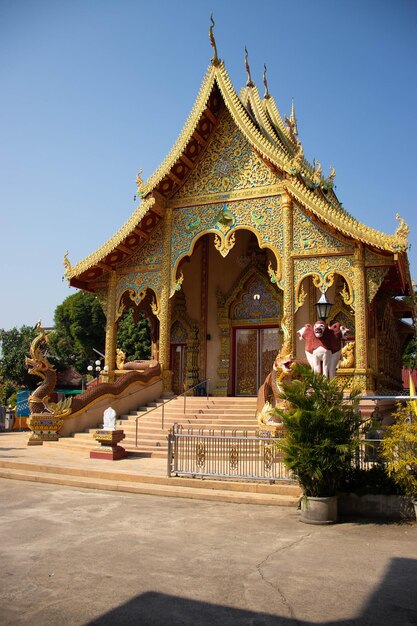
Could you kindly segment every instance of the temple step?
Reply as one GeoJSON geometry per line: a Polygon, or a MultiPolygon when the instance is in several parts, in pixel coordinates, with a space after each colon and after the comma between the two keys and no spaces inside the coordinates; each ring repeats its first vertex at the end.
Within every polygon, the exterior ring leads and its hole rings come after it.
{"type": "Polygon", "coordinates": [[[297,484],[292,483],[267,484],[204,480],[169,477],[158,475],[143,474],[119,468],[104,469],[94,469],[89,462],[83,467],[72,467],[50,463],[30,463],[5,459],[0,461],[0,477],[10,479],[52,484],[72,487],[132,493],[235,503],[256,504],[280,506],[295,506],[300,496],[300,490],[297,484]]]}
{"type": "MultiPolygon", "coordinates": [[[[257,428],[257,423],[255,418],[256,404],[256,398],[248,398],[208,397],[187,397],[186,404],[186,410],[184,414],[184,398],[175,398],[164,406],[164,426],[162,430],[162,401],[157,400],[146,407],[140,407],[127,415],[118,416],[117,427],[124,430],[125,438],[120,445],[130,452],[137,452],[145,455],[160,458],[167,456],[168,433],[175,423],[182,425],[186,433],[190,427],[197,431],[202,429],[206,432],[213,429],[217,435],[222,429],[229,433],[233,430],[240,432],[245,431],[249,435],[254,435],[257,428]],[[136,448],[136,420],[138,433],[138,445],[136,448]]],[[[46,445],[59,446],[68,450],[81,450],[92,449],[96,443],[93,437],[96,429],[89,429],[86,433],[77,433],[72,437],[60,438],[59,442],[52,442],[46,445]]]]}

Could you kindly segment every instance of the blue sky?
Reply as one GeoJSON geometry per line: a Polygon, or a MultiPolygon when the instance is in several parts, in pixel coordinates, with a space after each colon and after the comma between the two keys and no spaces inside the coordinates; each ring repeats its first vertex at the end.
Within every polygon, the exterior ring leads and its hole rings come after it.
{"type": "Polygon", "coordinates": [[[176,139],[192,107],[212,54],[208,34],[210,12],[214,12],[216,44],[237,91],[245,84],[244,47],[248,48],[252,77],[263,94],[262,76],[263,64],[267,63],[269,89],[283,115],[288,113],[294,96],[300,138],[308,160],[319,159],[326,175],[331,164],[336,168],[336,191],[345,208],[365,224],[387,233],[395,232],[397,211],[410,225],[410,260],[413,279],[417,279],[416,193],[417,97],[417,2],[408,0],[310,0],[218,1],[64,0],[1,0],[0,9],[0,230],[2,237],[0,249],[0,328],[35,324],[40,317],[45,325],[52,325],[54,309],[73,291],[62,281],[64,252],[68,249],[73,265],[100,246],[122,225],[134,210],[135,176],[140,167],[146,179],[161,162],[176,139]]]}

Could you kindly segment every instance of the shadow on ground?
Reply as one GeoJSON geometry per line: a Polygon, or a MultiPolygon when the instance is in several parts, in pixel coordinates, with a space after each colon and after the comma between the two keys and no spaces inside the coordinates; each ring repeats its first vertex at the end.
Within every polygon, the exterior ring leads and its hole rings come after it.
{"type": "Polygon", "coordinates": [[[351,624],[377,625],[384,624],[407,626],[417,625],[417,597],[415,591],[417,587],[417,559],[393,558],[381,582],[369,599],[360,614],[347,619],[329,622],[324,618],[317,623],[292,616],[273,615],[267,612],[257,612],[183,598],[155,592],[148,592],[137,596],[128,602],[89,622],[86,626],[97,626],[132,625],[177,626],[181,625],[206,626],[217,624],[236,626],[258,626],[307,624],[337,624],[341,626],[351,624]]]}

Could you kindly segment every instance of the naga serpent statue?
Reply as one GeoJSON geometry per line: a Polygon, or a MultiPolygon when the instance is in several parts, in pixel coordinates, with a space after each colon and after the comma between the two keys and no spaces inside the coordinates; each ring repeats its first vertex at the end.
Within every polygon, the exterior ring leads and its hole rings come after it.
{"type": "Polygon", "coordinates": [[[48,346],[48,338],[39,320],[35,328],[40,332],[32,342],[30,348],[30,356],[25,358],[25,363],[28,367],[28,373],[41,378],[36,389],[30,395],[28,399],[30,414],[28,421],[29,428],[33,431],[29,439],[29,444],[41,444],[46,440],[58,440],[57,432],[63,425],[62,418],[71,413],[71,398],[65,399],[57,403],[50,401],[50,395],[55,387],[57,378],[55,369],[49,362],[45,354],[46,350],[41,349],[41,345],[48,346]]]}

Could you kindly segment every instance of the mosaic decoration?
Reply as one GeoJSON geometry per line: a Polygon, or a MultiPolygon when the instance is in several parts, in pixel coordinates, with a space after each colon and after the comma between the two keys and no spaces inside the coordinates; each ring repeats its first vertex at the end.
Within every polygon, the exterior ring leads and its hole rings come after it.
{"type": "Polygon", "coordinates": [[[145,263],[148,265],[160,265],[162,261],[163,237],[163,224],[161,220],[153,233],[151,238],[141,246],[135,254],[128,260],[129,267],[136,264],[139,265],[145,263]]]}
{"type": "Polygon", "coordinates": [[[240,301],[236,306],[233,313],[233,319],[246,320],[258,320],[260,316],[260,310],[262,313],[261,318],[279,318],[282,314],[282,306],[278,300],[278,292],[273,295],[265,286],[264,282],[259,275],[255,275],[245,285],[242,291],[240,301]]]}
{"type": "Polygon", "coordinates": [[[187,332],[184,326],[178,320],[172,324],[171,329],[171,343],[186,343],[188,338],[187,332]]]}
{"type": "MultiPolygon", "coordinates": [[[[230,239],[236,229],[245,228],[255,233],[261,246],[271,248],[281,258],[283,245],[281,205],[281,196],[275,196],[270,198],[260,198],[224,203],[219,203],[182,208],[174,210],[174,218],[172,238],[171,256],[174,273],[181,258],[192,253],[193,246],[199,237],[206,233],[214,233],[217,237],[217,247],[223,256],[227,256],[228,252],[233,246],[234,241],[230,239]],[[190,229],[190,223],[196,226],[190,229]]],[[[281,273],[277,270],[276,277],[281,273]]]]}
{"type": "Polygon", "coordinates": [[[278,181],[276,177],[257,155],[237,127],[226,108],[221,115],[216,128],[211,138],[204,157],[198,167],[194,169],[184,186],[178,192],[175,197],[177,199],[209,193],[219,193],[274,184],[278,181]]]}
{"type": "Polygon", "coordinates": [[[314,254],[326,252],[330,250],[335,251],[350,251],[354,250],[341,240],[335,236],[331,235],[317,224],[294,204],[293,215],[293,251],[299,253],[305,252],[309,256],[313,250],[314,254]]]}

